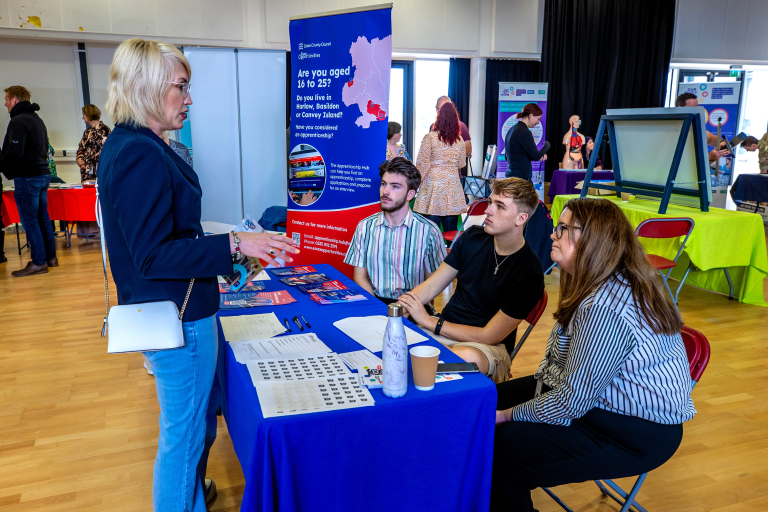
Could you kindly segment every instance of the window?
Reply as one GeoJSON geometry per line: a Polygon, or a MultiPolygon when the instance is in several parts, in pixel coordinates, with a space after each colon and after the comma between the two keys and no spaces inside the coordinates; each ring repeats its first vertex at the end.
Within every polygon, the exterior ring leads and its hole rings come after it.
{"type": "MultiPolygon", "coordinates": [[[[760,71],[745,71],[743,83],[745,88],[738,132],[742,132],[755,137],[759,140],[768,130],[768,96],[764,95],[768,87],[768,71],[762,70],[760,71]]],[[[742,173],[755,173],[759,172],[757,152],[748,152],[740,147],[736,151],[736,161],[734,171],[735,177],[742,173]]]]}
{"type": "Polygon", "coordinates": [[[399,122],[402,127],[402,135],[400,143],[404,145],[409,154],[413,156],[413,61],[393,61],[391,69],[390,80],[389,121],[399,122]]]}
{"type": "Polygon", "coordinates": [[[414,91],[415,123],[413,140],[415,152],[410,153],[415,162],[422,139],[429,131],[436,118],[436,101],[441,96],[446,96],[448,92],[449,60],[428,60],[416,59],[415,64],[415,84],[414,91]]]}

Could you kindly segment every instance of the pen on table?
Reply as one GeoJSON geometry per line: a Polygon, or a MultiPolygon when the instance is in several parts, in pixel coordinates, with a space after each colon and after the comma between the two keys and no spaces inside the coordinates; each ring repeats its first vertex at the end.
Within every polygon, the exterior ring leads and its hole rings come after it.
{"type": "Polygon", "coordinates": [[[304,330],[303,326],[300,323],[297,317],[295,316],[294,315],[293,320],[300,329],[302,331],[304,330]]]}
{"type": "Polygon", "coordinates": [[[304,315],[299,315],[301,319],[306,325],[309,328],[311,328],[311,326],[306,320],[303,316],[304,315]]]}
{"type": "Polygon", "coordinates": [[[288,332],[292,332],[291,328],[290,327],[287,319],[285,317],[284,319],[284,323],[286,327],[288,330],[288,332]]]}

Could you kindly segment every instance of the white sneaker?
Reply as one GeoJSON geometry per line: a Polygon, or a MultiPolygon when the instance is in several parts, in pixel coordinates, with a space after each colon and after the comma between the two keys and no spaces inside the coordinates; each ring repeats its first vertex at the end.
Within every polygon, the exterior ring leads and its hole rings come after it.
{"type": "Polygon", "coordinates": [[[153,372],[151,368],[151,364],[146,358],[143,365],[149,375],[153,375],[153,372]]]}

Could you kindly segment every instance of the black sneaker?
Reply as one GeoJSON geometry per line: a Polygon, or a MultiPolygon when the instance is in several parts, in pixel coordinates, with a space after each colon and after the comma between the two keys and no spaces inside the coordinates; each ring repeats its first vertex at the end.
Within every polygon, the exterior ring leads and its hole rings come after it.
{"type": "Polygon", "coordinates": [[[205,485],[204,492],[206,508],[210,511],[210,508],[217,498],[217,492],[215,482],[211,479],[206,478],[204,482],[205,485]]]}
{"type": "Polygon", "coordinates": [[[0,263],[4,263],[8,261],[7,259],[8,258],[3,255],[1,256],[0,257],[0,263]]]}

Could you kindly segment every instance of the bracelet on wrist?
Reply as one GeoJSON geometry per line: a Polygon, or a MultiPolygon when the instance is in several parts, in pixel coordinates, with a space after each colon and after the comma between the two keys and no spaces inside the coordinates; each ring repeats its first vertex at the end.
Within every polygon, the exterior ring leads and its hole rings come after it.
{"type": "Polygon", "coordinates": [[[434,332],[435,335],[440,335],[440,332],[442,328],[444,321],[444,319],[440,318],[439,318],[435,327],[434,332]]]}
{"type": "Polygon", "coordinates": [[[234,246],[235,252],[235,256],[238,260],[242,258],[242,254],[240,250],[240,240],[236,233],[233,230],[231,233],[233,236],[234,246]]]}

